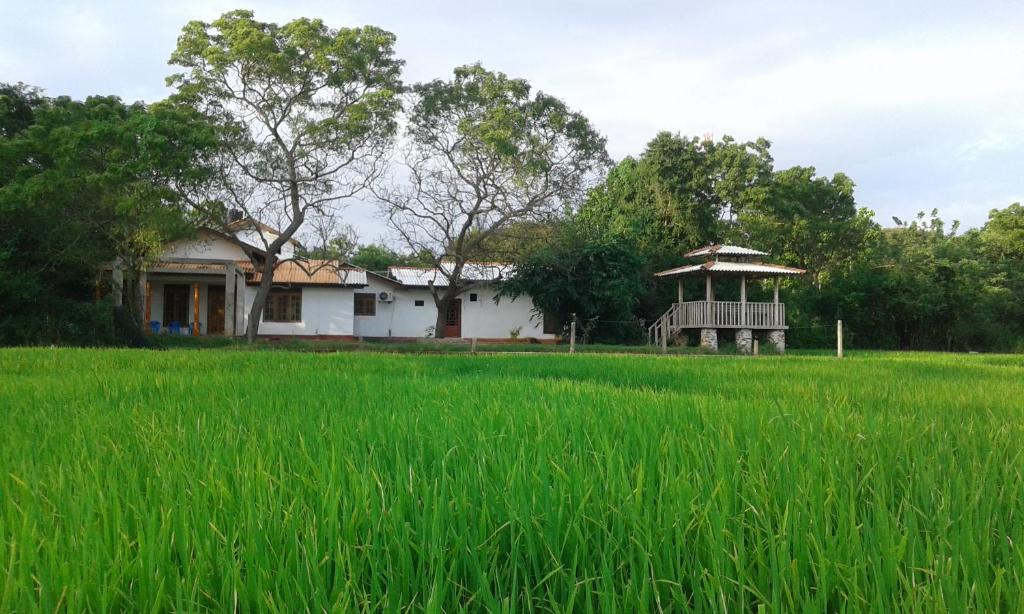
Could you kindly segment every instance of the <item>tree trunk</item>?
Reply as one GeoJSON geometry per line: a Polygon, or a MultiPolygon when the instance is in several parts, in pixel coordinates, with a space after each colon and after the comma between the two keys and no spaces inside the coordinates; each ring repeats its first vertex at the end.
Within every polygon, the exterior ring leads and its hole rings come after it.
{"type": "Polygon", "coordinates": [[[248,344],[253,344],[257,338],[259,327],[266,301],[273,283],[273,278],[274,266],[276,258],[269,256],[265,259],[261,273],[261,279],[252,305],[250,311],[246,331],[246,340],[248,344]]]}
{"type": "Polygon", "coordinates": [[[444,337],[444,330],[446,322],[447,308],[451,300],[445,297],[435,301],[437,308],[437,313],[434,331],[434,338],[440,339],[444,337]]]}

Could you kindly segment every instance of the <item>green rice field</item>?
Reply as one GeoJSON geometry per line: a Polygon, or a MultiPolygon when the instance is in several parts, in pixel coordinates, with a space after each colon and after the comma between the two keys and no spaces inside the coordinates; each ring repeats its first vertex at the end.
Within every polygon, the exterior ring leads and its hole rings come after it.
{"type": "Polygon", "coordinates": [[[358,352],[324,354],[281,351],[0,349],[0,612],[61,611],[501,611],[665,612],[1024,611],[1024,356],[856,353],[841,361],[825,356],[737,357],[584,355],[411,355],[358,352]]]}

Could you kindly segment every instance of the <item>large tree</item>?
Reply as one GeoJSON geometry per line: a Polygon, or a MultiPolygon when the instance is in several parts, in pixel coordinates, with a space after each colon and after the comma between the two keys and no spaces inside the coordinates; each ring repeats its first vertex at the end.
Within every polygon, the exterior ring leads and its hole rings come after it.
{"type": "Polygon", "coordinates": [[[415,85],[403,154],[405,180],[380,186],[376,191],[390,225],[414,253],[429,253],[443,281],[429,286],[437,309],[436,336],[443,336],[443,319],[450,302],[471,285],[463,276],[467,262],[482,255],[490,238],[513,225],[554,216],[581,197],[589,180],[603,170],[606,163],[605,141],[583,115],[568,108],[564,102],[542,92],[533,93],[529,84],[475,64],[454,69],[454,78],[415,85]]]}
{"type": "Polygon", "coordinates": [[[223,149],[216,165],[218,180],[207,198],[194,201],[209,224],[227,223],[224,208],[240,209],[261,241],[265,257],[254,256],[254,264],[263,272],[250,313],[246,334],[249,341],[255,340],[275,269],[282,260],[282,250],[308,223],[321,229],[334,227],[343,202],[361,192],[379,174],[396,128],[395,116],[400,107],[402,61],[393,56],[394,35],[375,27],[332,29],[317,19],[298,19],[282,25],[257,21],[251,12],[237,9],[209,23],[194,21],[186,25],[169,62],[186,70],[168,78],[168,84],[177,87],[176,99],[197,109],[220,127],[223,149]]]}
{"type": "Polygon", "coordinates": [[[837,173],[831,178],[817,176],[814,167],[794,167],[774,173],[761,198],[750,203],[739,214],[739,223],[732,233],[739,244],[748,244],[769,252],[785,263],[809,270],[809,279],[820,287],[823,274],[841,267],[848,267],[863,251],[877,229],[870,210],[856,207],[854,184],[845,174],[837,173]]]}
{"type": "Polygon", "coordinates": [[[769,150],[770,144],[766,139],[740,143],[727,135],[718,142],[708,138],[687,137],[663,132],[653,138],[639,158],[626,158],[610,172],[606,181],[591,192],[581,212],[581,220],[634,243],[655,266],[667,265],[676,261],[679,255],[687,250],[724,239],[745,207],[762,199],[771,180],[772,160],[769,150]]]}

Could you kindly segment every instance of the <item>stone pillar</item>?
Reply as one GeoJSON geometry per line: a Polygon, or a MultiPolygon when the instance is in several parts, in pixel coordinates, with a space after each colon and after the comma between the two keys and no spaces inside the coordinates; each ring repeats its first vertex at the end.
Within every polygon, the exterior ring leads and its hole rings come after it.
{"type": "Polygon", "coordinates": [[[767,340],[777,354],[784,354],[785,350],[785,330],[772,330],[768,332],[767,340]]]}
{"type": "Polygon", "coordinates": [[[736,331],[735,343],[737,350],[740,354],[747,355],[752,354],[753,348],[753,337],[752,330],[744,328],[736,331]]]}
{"type": "Polygon", "coordinates": [[[702,328],[700,334],[700,346],[707,350],[717,352],[718,348],[718,341],[717,330],[712,328],[702,328]]]}

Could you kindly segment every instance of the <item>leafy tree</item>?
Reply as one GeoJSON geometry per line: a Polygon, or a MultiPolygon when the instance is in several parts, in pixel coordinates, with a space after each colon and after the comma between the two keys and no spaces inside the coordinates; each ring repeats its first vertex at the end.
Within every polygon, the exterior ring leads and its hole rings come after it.
{"type": "Polygon", "coordinates": [[[530,295],[540,315],[568,324],[574,316],[583,324],[582,336],[598,342],[637,342],[643,334],[643,327],[634,314],[637,299],[644,291],[648,274],[642,258],[633,246],[605,235],[596,233],[586,225],[570,222],[560,226],[557,238],[545,246],[525,255],[518,261],[515,275],[503,284],[501,294],[513,297],[530,295]]]}
{"type": "Polygon", "coordinates": [[[218,180],[210,199],[195,201],[209,223],[224,223],[224,205],[241,210],[251,220],[278,229],[272,233],[257,225],[266,256],[253,262],[263,273],[249,316],[246,334],[250,342],[255,340],[275,268],[281,261],[282,248],[302,229],[307,220],[336,218],[340,202],[359,193],[379,174],[396,127],[395,116],[399,108],[401,61],[393,57],[394,35],[375,27],[331,29],[318,19],[297,19],[284,25],[256,21],[251,11],[235,10],[209,23],[193,21],[185,26],[169,62],[186,70],[168,78],[168,84],[177,87],[176,99],[195,108],[220,128],[223,154],[213,162],[218,180]],[[225,204],[204,208],[206,202],[225,204]]]}
{"type": "Polygon", "coordinates": [[[876,230],[871,211],[857,208],[854,196],[854,183],[845,175],[839,172],[831,178],[816,177],[814,167],[795,167],[773,174],[771,181],[766,182],[762,197],[750,203],[740,212],[735,232],[738,242],[755,246],[770,253],[788,264],[808,270],[812,281],[820,288],[822,274],[840,267],[848,266],[861,252],[876,230]]]}
{"type": "MultiPolygon", "coordinates": [[[[115,97],[91,97],[83,101],[44,98],[32,89],[7,87],[2,122],[12,132],[0,141],[0,160],[4,161],[0,185],[0,259],[0,339],[13,343],[52,341],[87,343],[118,341],[107,304],[92,304],[104,269],[119,258],[131,272],[140,270],[167,242],[188,232],[176,183],[198,178],[191,164],[211,142],[212,132],[160,107],[148,108],[139,102],[128,106],[115,97]]],[[[136,307],[120,319],[125,327],[139,329],[142,304],[135,292],[124,293],[130,307],[136,307]]]]}
{"type": "Polygon", "coordinates": [[[770,182],[772,161],[767,139],[740,143],[727,136],[718,142],[707,139],[689,138],[662,132],[653,139],[639,158],[628,158],[615,167],[603,184],[590,193],[581,213],[584,219],[614,235],[630,238],[652,262],[667,264],[689,249],[719,241],[725,237],[735,218],[745,207],[762,199],[766,184],[770,182]]]}
{"type": "Polygon", "coordinates": [[[456,68],[453,80],[437,80],[415,86],[403,159],[408,181],[380,186],[376,192],[390,225],[413,252],[428,252],[446,282],[443,287],[430,286],[437,310],[436,336],[443,336],[443,318],[449,302],[469,286],[462,273],[468,260],[480,257],[488,240],[514,224],[548,218],[582,195],[588,179],[602,170],[606,161],[605,141],[582,115],[569,109],[561,100],[540,92],[532,94],[528,82],[487,70],[478,64],[456,68]]]}
{"type": "Polygon", "coordinates": [[[361,267],[367,270],[383,274],[392,266],[430,266],[433,261],[433,257],[429,252],[418,254],[403,254],[383,244],[368,244],[358,246],[349,261],[353,265],[361,267]]]}

